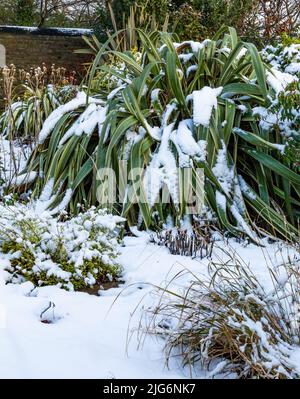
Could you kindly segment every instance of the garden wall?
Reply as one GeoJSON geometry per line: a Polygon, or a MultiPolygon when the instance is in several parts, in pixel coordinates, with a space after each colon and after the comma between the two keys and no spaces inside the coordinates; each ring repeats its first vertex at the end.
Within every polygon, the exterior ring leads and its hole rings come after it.
{"type": "Polygon", "coordinates": [[[82,35],[91,36],[93,30],[81,29],[47,28],[38,29],[40,28],[15,27],[7,26],[0,26],[0,47],[4,46],[6,54],[6,65],[13,63],[19,68],[29,69],[31,67],[40,66],[43,62],[50,66],[53,64],[66,68],[70,71],[74,70],[81,74],[83,70],[82,64],[89,61],[90,57],[84,54],[77,54],[73,51],[87,46],[82,39],[82,35]]]}

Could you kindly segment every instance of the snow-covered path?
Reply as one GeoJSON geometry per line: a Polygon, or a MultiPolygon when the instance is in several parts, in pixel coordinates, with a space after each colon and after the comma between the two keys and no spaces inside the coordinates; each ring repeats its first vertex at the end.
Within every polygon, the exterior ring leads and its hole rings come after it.
{"type": "MultiPolygon", "coordinates": [[[[144,238],[125,238],[126,246],[122,248],[120,260],[124,267],[125,287],[107,290],[99,297],[78,292],[72,293],[53,287],[46,287],[33,290],[30,283],[19,285],[4,285],[3,276],[3,264],[0,257],[0,310],[0,364],[0,378],[180,378],[189,377],[189,371],[181,368],[179,363],[174,360],[169,369],[166,368],[162,348],[163,343],[152,337],[147,338],[142,348],[138,349],[138,337],[134,333],[128,345],[128,334],[137,327],[141,316],[141,308],[135,309],[140,302],[145,306],[153,303],[153,296],[149,295],[153,284],[160,285],[169,280],[181,270],[188,269],[198,273],[206,273],[207,260],[199,261],[183,257],[169,255],[166,249],[146,242],[144,238]],[[40,322],[40,313],[48,307],[50,301],[55,304],[55,308],[48,311],[46,318],[54,318],[54,322],[50,324],[40,322]],[[2,319],[6,312],[6,320],[2,319]]],[[[267,254],[252,245],[245,247],[234,242],[231,250],[235,249],[253,264],[255,272],[267,280],[265,266],[267,254]]],[[[282,256],[273,246],[267,252],[280,261],[282,256]]],[[[188,276],[184,274],[178,284],[184,284],[188,276]]],[[[198,372],[197,377],[205,377],[204,372],[198,372]]]]}

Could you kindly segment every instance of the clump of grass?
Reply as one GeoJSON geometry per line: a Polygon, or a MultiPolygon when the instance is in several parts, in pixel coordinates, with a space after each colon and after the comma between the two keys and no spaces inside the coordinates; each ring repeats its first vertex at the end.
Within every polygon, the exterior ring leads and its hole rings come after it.
{"type": "Polygon", "coordinates": [[[298,260],[285,263],[270,271],[273,289],[269,291],[261,284],[259,280],[239,258],[231,257],[228,262],[210,264],[210,278],[205,281],[193,275],[190,285],[183,294],[164,289],[157,307],[151,309],[146,331],[164,337],[166,341],[166,354],[168,362],[175,352],[181,356],[184,365],[200,365],[210,371],[210,376],[234,374],[238,378],[255,378],[276,379],[299,378],[299,373],[290,361],[290,356],[293,345],[299,344],[300,332],[299,328],[300,286],[300,265],[298,260]]]}

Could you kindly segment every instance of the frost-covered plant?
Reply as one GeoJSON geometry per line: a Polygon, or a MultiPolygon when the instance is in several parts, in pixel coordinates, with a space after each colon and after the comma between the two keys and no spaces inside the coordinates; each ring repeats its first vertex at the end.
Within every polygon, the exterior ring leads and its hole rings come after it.
{"type": "Polygon", "coordinates": [[[10,139],[14,139],[20,137],[28,142],[34,142],[38,136],[44,122],[51,113],[60,105],[70,100],[75,94],[74,88],[67,86],[58,90],[53,85],[49,85],[42,90],[35,92],[28,88],[23,97],[18,96],[17,100],[8,106],[6,111],[0,116],[0,130],[4,136],[10,139]]]}
{"type": "Polygon", "coordinates": [[[294,138],[299,135],[300,125],[300,44],[295,41],[285,39],[275,47],[273,46],[266,46],[261,52],[262,58],[274,68],[282,73],[282,78],[287,83],[286,87],[277,86],[276,91],[277,96],[272,99],[271,103],[267,109],[260,108],[258,112],[261,118],[261,124],[263,129],[269,131],[277,131],[285,136],[294,138]],[[291,80],[286,73],[293,75],[295,79],[291,80]]]}
{"type": "Polygon", "coordinates": [[[287,85],[285,89],[278,92],[276,97],[267,108],[261,106],[253,108],[253,115],[257,116],[259,121],[259,127],[266,136],[274,135],[277,139],[277,143],[285,146],[282,158],[282,162],[293,169],[298,173],[300,145],[299,147],[300,131],[300,80],[294,81],[287,85]]]}
{"type": "Polygon", "coordinates": [[[0,198],[0,202],[4,201],[4,196],[12,194],[18,196],[22,199],[28,198],[30,193],[28,186],[36,177],[36,172],[23,174],[23,170],[32,151],[32,149],[28,142],[24,141],[21,139],[10,140],[5,138],[0,134],[0,198]]]}
{"type": "Polygon", "coordinates": [[[4,205],[0,207],[1,214],[0,219],[0,247],[9,262],[8,270],[11,282],[18,282],[24,280],[32,281],[36,286],[51,285],[56,285],[69,290],[80,290],[95,286],[100,288],[101,283],[115,280],[119,277],[121,270],[116,260],[118,253],[118,238],[122,225],[123,219],[109,214],[104,210],[97,209],[93,207],[87,211],[79,213],[76,217],[68,218],[62,216],[56,217],[44,209],[46,204],[38,201],[33,204],[25,205],[17,204],[13,206],[4,205]]]}
{"type": "Polygon", "coordinates": [[[300,260],[280,265],[269,273],[274,287],[268,290],[240,259],[235,257],[225,263],[211,263],[211,276],[207,279],[191,275],[192,282],[185,292],[172,292],[171,288],[161,289],[162,294],[156,307],[147,310],[145,332],[155,334],[166,339],[166,353],[168,361],[174,356],[181,357],[184,365],[200,365],[208,370],[210,377],[221,375],[234,375],[238,378],[265,378],[269,379],[286,378],[299,378],[299,374],[290,358],[293,348],[299,344],[300,333],[299,329],[300,287],[300,260]]]}
{"type": "Polygon", "coordinates": [[[186,214],[187,204],[180,200],[182,195],[175,168],[188,168],[193,172],[191,181],[196,193],[196,169],[203,168],[205,176],[205,204],[217,217],[218,227],[236,235],[247,235],[253,240],[257,240],[252,230],[254,223],[274,234],[281,234],[292,240],[296,240],[299,212],[299,196],[300,176],[284,163],[286,139],[265,132],[261,127],[256,111],[268,108],[276,99],[279,91],[295,80],[294,76],[266,69],[256,48],[253,44],[240,41],[234,29],[229,29],[229,33],[219,32],[214,39],[201,42],[188,41],[181,43],[174,42],[175,38],[166,33],[154,32],[148,35],[138,30],[143,49],[141,59],[137,62],[133,53],[112,51],[104,45],[97,55],[89,74],[89,98],[82,92],[73,100],[54,111],[45,122],[39,136],[39,145],[29,161],[28,170],[37,172],[38,179],[33,191],[37,196],[49,179],[54,178],[56,190],[72,189],[72,197],[69,206],[75,212],[77,203],[92,205],[96,204],[101,187],[105,187],[96,170],[111,168],[118,174],[119,161],[127,161],[128,178],[122,185],[116,182],[117,196],[124,184],[127,192],[141,192],[138,204],[126,197],[123,201],[109,205],[128,219],[129,224],[138,224],[146,228],[157,225],[157,214],[162,221],[171,215],[178,226],[186,214]],[[113,91],[92,93],[91,85],[99,71],[107,72],[117,80],[117,86],[113,91]],[[104,63],[106,57],[111,54],[125,64],[125,68],[117,70],[104,63]],[[135,181],[130,180],[130,171],[141,167],[144,171],[142,179],[135,181]],[[169,188],[171,202],[166,204],[161,201],[160,196],[164,184],[169,188]],[[156,174],[155,184],[151,184],[153,170],[156,174]]]}
{"type": "Polygon", "coordinates": [[[6,111],[0,116],[0,130],[3,135],[13,139],[20,136],[30,142],[36,139],[44,121],[54,109],[65,102],[69,101],[76,94],[76,86],[75,71],[67,76],[66,68],[57,68],[53,65],[48,69],[43,63],[42,67],[32,68],[28,71],[22,70],[17,70],[14,65],[3,68],[4,92],[6,104],[6,111]]]}
{"type": "Polygon", "coordinates": [[[294,42],[287,43],[283,41],[275,46],[270,45],[265,47],[261,52],[262,57],[265,61],[269,63],[275,68],[283,72],[289,73],[296,74],[300,77],[300,43],[294,42]]]}
{"type": "Polygon", "coordinates": [[[276,98],[271,103],[268,108],[258,107],[253,109],[254,114],[260,115],[260,127],[264,130],[270,132],[277,132],[286,137],[295,137],[299,135],[300,121],[300,80],[295,80],[287,85],[283,90],[278,91],[276,98]]]}

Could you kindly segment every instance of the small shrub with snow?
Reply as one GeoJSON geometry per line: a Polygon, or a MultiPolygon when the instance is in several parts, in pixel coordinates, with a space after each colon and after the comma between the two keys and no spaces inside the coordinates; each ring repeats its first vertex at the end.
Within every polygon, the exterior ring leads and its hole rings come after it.
{"type": "Polygon", "coordinates": [[[0,247],[10,264],[9,270],[12,282],[28,280],[39,286],[48,285],[56,285],[69,290],[81,290],[95,285],[99,285],[103,282],[115,280],[120,274],[120,267],[117,262],[118,248],[118,236],[122,226],[123,219],[106,213],[104,210],[100,210],[93,207],[87,211],[80,213],[75,217],[63,221],[46,211],[39,212],[39,207],[31,205],[24,205],[19,204],[10,207],[1,205],[1,212],[0,223],[1,227],[0,240],[0,247]]]}
{"type": "MultiPolygon", "coordinates": [[[[283,38],[284,40],[276,46],[268,46],[263,49],[261,53],[263,59],[272,67],[272,71],[276,70],[281,77],[281,81],[286,83],[285,87],[281,86],[273,87],[277,95],[270,102],[268,108],[259,107],[254,110],[254,114],[259,115],[261,121],[260,124],[262,129],[269,132],[278,132],[282,135],[288,138],[288,145],[294,146],[297,145],[297,137],[299,136],[300,122],[300,85],[299,81],[300,75],[300,43],[292,39],[287,40],[283,38]]],[[[269,73],[269,80],[271,75],[269,73]]]]}
{"type": "Polygon", "coordinates": [[[256,276],[238,259],[232,259],[225,264],[212,264],[211,269],[211,278],[205,281],[192,275],[193,282],[183,294],[171,292],[169,287],[164,290],[157,307],[152,309],[146,331],[154,333],[166,339],[166,350],[168,361],[174,354],[182,357],[184,364],[201,365],[208,369],[210,377],[221,375],[234,375],[239,378],[300,378],[290,358],[294,346],[299,345],[299,292],[300,284],[299,273],[300,265],[299,260],[289,264],[281,265],[271,273],[274,288],[269,291],[262,286],[256,276]]]}
{"type": "Polygon", "coordinates": [[[275,68],[281,71],[286,73],[297,74],[300,76],[300,42],[295,41],[291,40],[290,42],[284,41],[276,46],[267,46],[262,50],[261,54],[264,60],[269,63],[275,68]]]}

